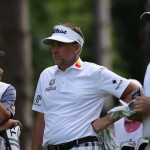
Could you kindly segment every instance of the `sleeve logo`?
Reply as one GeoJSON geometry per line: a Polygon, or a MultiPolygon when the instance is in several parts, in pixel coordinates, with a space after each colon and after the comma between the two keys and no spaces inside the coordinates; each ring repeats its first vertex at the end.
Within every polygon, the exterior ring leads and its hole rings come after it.
{"type": "Polygon", "coordinates": [[[37,95],[34,101],[35,103],[39,103],[39,102],[42,98],[42,96],[41,95],[37,95]]]}

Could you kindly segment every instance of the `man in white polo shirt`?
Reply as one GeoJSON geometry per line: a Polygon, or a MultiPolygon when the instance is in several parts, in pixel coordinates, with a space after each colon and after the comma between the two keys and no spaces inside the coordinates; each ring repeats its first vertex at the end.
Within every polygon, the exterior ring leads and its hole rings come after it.
{"type": "Polygon", "coordinates": [[[56,25],[54,28],[51,36],[43,40],[43,43],[47,45],[51,45],[52,49],[52,53],[53,59],[56,65],[51,67],[46,68],[41,74],[38,83],[36,91],[32,108],[33,110],[38,112],[36,117],[33,134],[32,141],[32,150],[40,150],[43,146],[48,150],[65,150],[69,149],[73,150],[77,149],[81,150],[87,148],[95,150],[101,148],[96,137],[98,132],[105,128],[116,120],[110,118],[110,113],[105,117],[100,119],[101,125],[98,130],[94,124],[92,124],[99,116],[103,107],[105,99],[107,99],[107,95],[111,94],[119,98],[128,100],[129,102],[131,97],[130,93],[138,87],[138,86],[126,79],[117,75],[106,68],[92,63],[82,61],[79,56],[83,47],[84,41],[84,37],[79,27],[72,24],[67,23],[65,24],[56,25]]]}
{"type": "MultiPolygon", "coordinates": [[[[135,102],[133,106],[134,106],[134,111],[137,112],[141,113],[145,113],[145,115],[143,117],[143,135],[144,137],[148,137],[150,140],[150,63],[149,63],[145,74],[144,83],[144,95],[139,97],[140,96],[136,97],[136,100],[138,101],[135,102]]],[[[141,16],[140,20],[141,19],[143,21],[150,21],[150,12],[144,12],[141,16]]],[[[150,141],[149,144],[146,148],[145,150],[150,150],[150,141]]]]}

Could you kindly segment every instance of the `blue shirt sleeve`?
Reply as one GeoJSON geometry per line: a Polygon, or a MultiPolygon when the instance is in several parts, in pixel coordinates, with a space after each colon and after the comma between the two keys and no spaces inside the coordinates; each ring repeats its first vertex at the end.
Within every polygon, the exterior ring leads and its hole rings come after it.
{"type": "Polygon", "coordinates": [[[16,90],[15,89],[11,84],[5,91],[2,96],[1,100],[0,100],[3,105],[11,112],[12,116],[13,117],[14,117],[15,111],[15,105],[14,105],[16,98],[16,90]]]}

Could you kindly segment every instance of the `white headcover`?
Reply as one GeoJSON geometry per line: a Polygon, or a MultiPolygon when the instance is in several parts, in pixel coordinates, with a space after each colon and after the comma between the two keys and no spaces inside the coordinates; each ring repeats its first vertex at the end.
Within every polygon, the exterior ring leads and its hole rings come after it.
{"type": "Polygon", "coordinates": [[[6,130],[7,135],[8,139],[11,149],[12,150],[20,150],[20,145],[19,141],[20,143],[19,139],[21,132],[20,127],[19,126],[15,126],[17,127],[10,128],[6,130]]]}
{"type": "Polygon", "coordinates": [[[50,45],[52,40],[54,40],[66,43],[76,42],[80,44],[81,46],[82,47],[84,43],[84,41],[82,37],[77,33],[69,28],[62,25],[58,25],[54,27],[52,34],[53,35],[47,38],[43,39],[43,43],[47,45],[50,45]]]}

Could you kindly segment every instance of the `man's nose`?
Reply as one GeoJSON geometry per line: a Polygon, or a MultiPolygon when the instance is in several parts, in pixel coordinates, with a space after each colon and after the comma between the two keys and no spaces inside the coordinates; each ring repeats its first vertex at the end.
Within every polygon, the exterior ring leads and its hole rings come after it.
{"type": "Polygon", "coordinates": [[[52,48],[52,52],[55,53],[59,52],[58,51],[58,46],[53,46],[52,48]]]}

